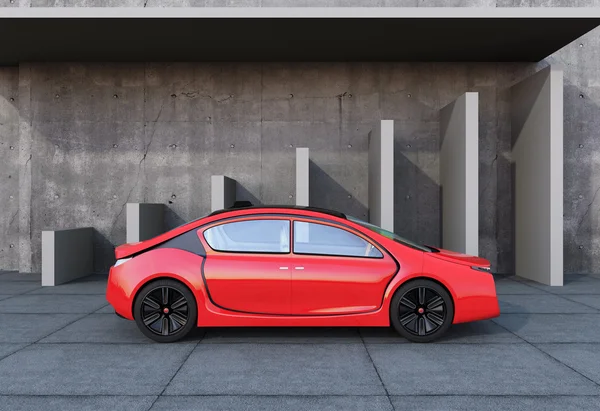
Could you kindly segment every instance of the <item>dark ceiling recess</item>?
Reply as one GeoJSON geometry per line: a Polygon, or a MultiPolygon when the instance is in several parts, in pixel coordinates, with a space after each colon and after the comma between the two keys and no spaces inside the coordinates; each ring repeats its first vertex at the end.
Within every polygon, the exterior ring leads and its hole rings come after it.
{"type": "Polygon", "coordinates": [[[92,61],[115,62],[164,61],[322,61],[477,62],[537,62],[596,27],[600,24],[600,18],[458,18],[401,18],[213,18],[209,17],[197,18],[72,18],[13,18],[0,16],[0,36],[3,40],[0,49],[0,65],[12,65],[27,61],[92,61]]]}

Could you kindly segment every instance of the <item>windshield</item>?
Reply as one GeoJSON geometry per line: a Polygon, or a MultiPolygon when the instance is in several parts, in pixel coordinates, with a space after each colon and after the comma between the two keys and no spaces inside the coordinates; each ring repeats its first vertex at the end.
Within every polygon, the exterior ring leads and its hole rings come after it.
{"type": "Polygon", "coordinates": [[[347,216],[347,219],[371,230],[385,237],[393,240],[407,246],[427,252],[431,252],[432,250],[425,246],[417,244],[398,235],[373,224],[366,222],[351,216],[347,216]]]}

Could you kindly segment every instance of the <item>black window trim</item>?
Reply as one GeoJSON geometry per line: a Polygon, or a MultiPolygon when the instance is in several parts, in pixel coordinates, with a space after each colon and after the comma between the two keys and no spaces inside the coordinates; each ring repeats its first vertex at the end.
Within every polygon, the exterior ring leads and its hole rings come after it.
{"type": "Polygon", "coordinates": [[[290,247],[292,254],[297,255],[322,256],[344,258],[354,258],[374,260],[380,259],[384,259],[387,251],[377,243],[371,240],[371,238],[348,226],[339,224],[335,221],[318,219],[306,216],[293,216],[291,222],[291,247],[290,247]],[[322,221],[313,223],[328,226],[330,224],[323,224],[323,222],[329,222],[334,227],[350,233],[356,236],[370,244],[380,252],[381,256],[375,257],[333,254],[319,253],[306,253],[296,252],[294,245],[295,245],[295,238],[294,225],[295,221],[306,221],[304,220],[322,221]]]}
{"type": "Polygon", "coordinates": [[[292,246],[291,242],[293,238],[292,235],[292,222],[290,218],[284,215],[275,214],[273,215],[263,215],[247,216],[238,216],[208,223],[208,227],[204,226],[199,227],[196,231],[201,230],[204,240],[211,250],[219,253],[228,254],[245,254],[268,255],[288,255],[292,254],[292,246]],[[287,220],[289,228],[290,244],[288,252],[251,251],[220,250],[215,248],[210,244],[205,235],[205,232],[214,227],[226,224],[234,223],[240,219],[244,221],[257,220],[265,220],[278,221],[287,220]],[[271,219],[268,217],[285,217],[281,218],[271,219]]]}

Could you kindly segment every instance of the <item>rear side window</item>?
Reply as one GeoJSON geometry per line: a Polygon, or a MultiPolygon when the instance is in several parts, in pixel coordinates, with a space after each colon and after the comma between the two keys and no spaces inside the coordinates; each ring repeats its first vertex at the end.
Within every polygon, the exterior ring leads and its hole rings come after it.
{"type": "Polygon", "coordinates": [[[275,220],[262,219],[258,220],[250,220],[227,223],[215,226],[210,228],[204,232],[204,236],[210,247],[217,251],[232,252],[267,253],[289,253],[290,249],[289,239],[290,237],[290,222],[287,220],[275,220]]]}
{"type": "Polygon", "coordinates": [[[340,256],[361,257],[382,258],[383,256],[381,252],[369,242],[350,232],[339,228],[323,224],[295,221],[294,224],[294,253],[301,254],[327,255],[340,256]]]}

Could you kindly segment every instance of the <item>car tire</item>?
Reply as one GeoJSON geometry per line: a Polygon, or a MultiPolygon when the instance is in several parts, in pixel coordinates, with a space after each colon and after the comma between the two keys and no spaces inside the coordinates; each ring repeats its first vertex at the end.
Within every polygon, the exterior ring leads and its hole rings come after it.
{"type": "Polygon", "coordinates": [[[160,343],[169,343],[177,341],[185,337],[197,326],[197,305],[193,294],[188,287],[177,281],[170,279],[160,279],[144,286],[139,292],[134,304],[134,318],[137,325],[144,335],[153,340],[160,343]]]}
{"type": "Polygon", "coordinates": [[[412,342],[425,343],[438,339],[450,328],[454,315],[454,307],[452,299],[448,291],[437,282],[425,279],[417,279],[402,285],[395,293],[390,306],[390,319],[393,326],[400,335],[412,342]]]}

